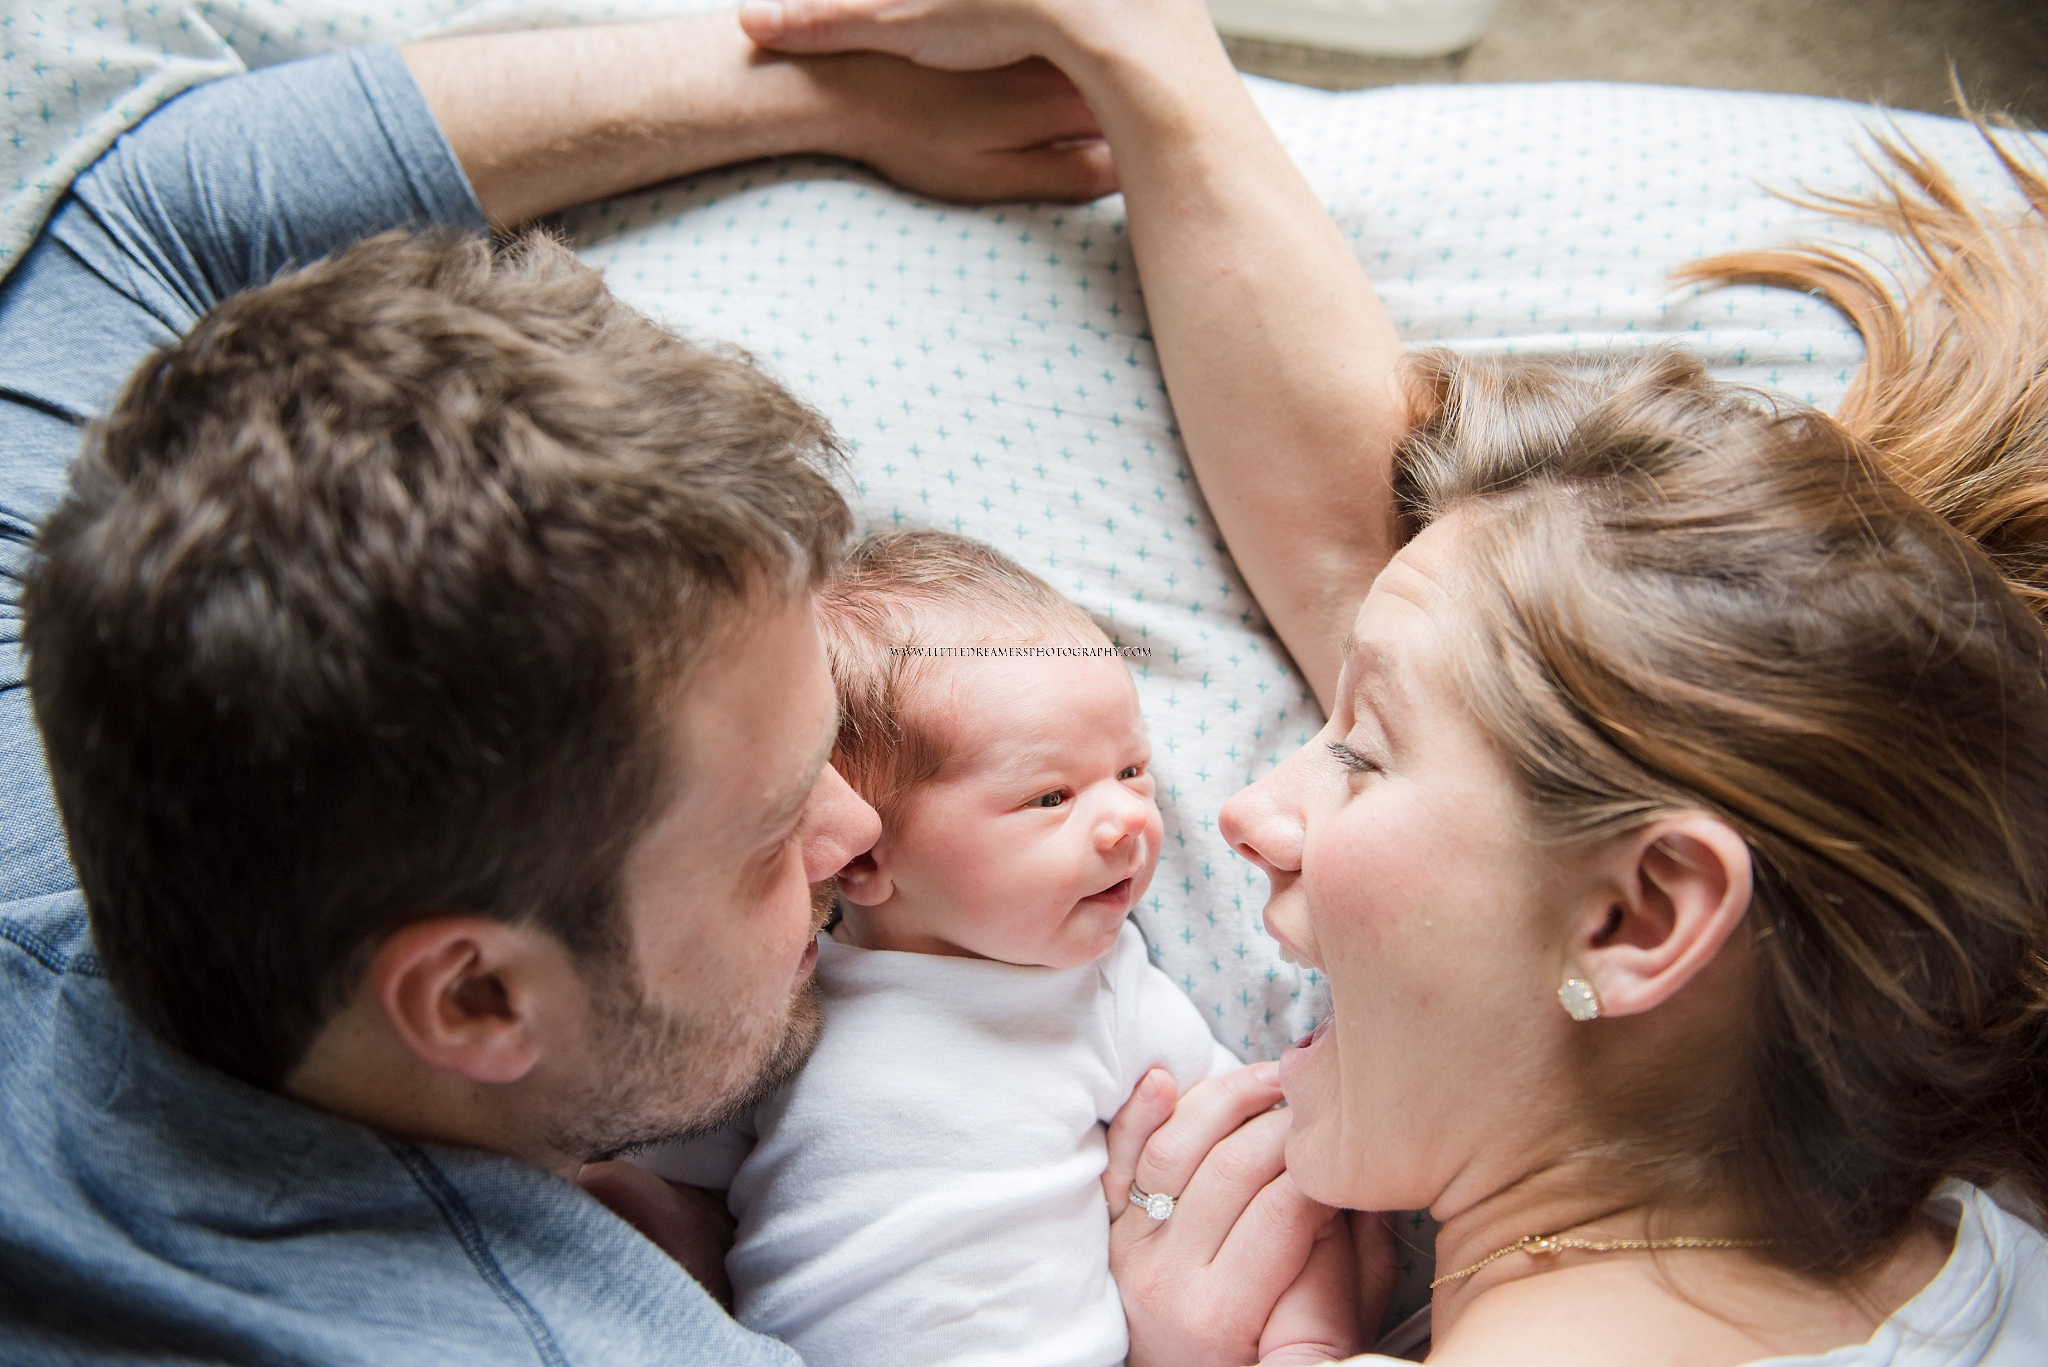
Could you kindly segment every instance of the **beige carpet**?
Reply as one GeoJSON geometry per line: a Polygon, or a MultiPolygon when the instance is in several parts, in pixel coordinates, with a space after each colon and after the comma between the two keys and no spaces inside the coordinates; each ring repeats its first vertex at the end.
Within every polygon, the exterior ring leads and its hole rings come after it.
{"type": "Polygon", "coordinates": [[[1842,97],[1940,113],[1954,113],[1948,86],[1952,62],[1970,99],[1983,108],[2006,110],[2036,125],[2048,125],[2048,0],[1506,0],[1476,44],[1447,58],[1422,60],[1374,58],[1236,38],[1227,41],[1240,68],[1332,90],[1414,82],[1488,82],[1593,79],[1777,91],[1842,97]]]}

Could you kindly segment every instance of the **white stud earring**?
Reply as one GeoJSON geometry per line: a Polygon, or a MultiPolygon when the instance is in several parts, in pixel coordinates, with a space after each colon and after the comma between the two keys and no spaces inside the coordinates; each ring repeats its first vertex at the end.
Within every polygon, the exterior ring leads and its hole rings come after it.
{"type": "Polygon", "coordinates": [[[1596,1019],[1602,1014],[1599,1000],[1591,984],[1575,977],[1566,979],[1558,991],[1558,997],[1565,1010],[1574,1021],[1584,1022],[1596,1019]]]}

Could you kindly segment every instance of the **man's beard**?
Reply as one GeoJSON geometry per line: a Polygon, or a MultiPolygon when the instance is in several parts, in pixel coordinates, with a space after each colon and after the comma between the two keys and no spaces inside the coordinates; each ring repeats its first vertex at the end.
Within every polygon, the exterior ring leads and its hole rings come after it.
{"type": "MultiPolygon", "coordinates": [[[[695,1009],[668,1010],[650,1000],[628,955],[622,950],[585,969],[592,1007],[591,1048],[592,1077],[564,1105],[548,1142],[555,1151],[597,1161],[637,1150],[712,1133],[735,1121],[798,1074],[816,1044],[823,1020],[814,976],[787,999],[780,1020],[732,1011],[715,1001],[695,1005],[695,1009]]],[[[813,938],[828,918],[836,893],[835,879],[812,887],[813,938]]]]}

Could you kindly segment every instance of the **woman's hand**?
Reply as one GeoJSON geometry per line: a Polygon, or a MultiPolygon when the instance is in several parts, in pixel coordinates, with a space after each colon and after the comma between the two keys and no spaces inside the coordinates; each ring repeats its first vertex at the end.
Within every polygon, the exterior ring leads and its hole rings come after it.
{"type": "Polygon", "coordinates": [[[1202,16],[1201,27],[1209,27],[1203,7],[1192,0],[747,0],[739,11],[743,30],[762,48],[790,53],[828,53],[861,50],[889,52],[929,67],[959,71],[1005,66],[1039,55],[1063,66],[1082,49],[1103,50],[1123,42],[1141,50],[1148,28],[1156,40],[1169,11],[1202,16]]]}
{"type": "Polygon", "coordinates": [[[1132,1367],[1164,1362],[1179,1367],[1248,1363],[1270,1355],[1276,1363],[1341,1359],[1361,1351],[1355,1253],[1342,1215],[1300,1194],[1285,1174],[1283,1150],[1288,1127],[1272,1065],[1259,1065],[1201,1083],[1176,1105],[1173,1079],[1161,1069],[1148,1074],[1111,1126],[1104,1189],[1112,1207],[1111,1262],[1130,1324],[1132,1367]],[[1128,1200],[1132,1189],[1176,1197],[1172,1217],[1158,1222],[1128,1200]]]}

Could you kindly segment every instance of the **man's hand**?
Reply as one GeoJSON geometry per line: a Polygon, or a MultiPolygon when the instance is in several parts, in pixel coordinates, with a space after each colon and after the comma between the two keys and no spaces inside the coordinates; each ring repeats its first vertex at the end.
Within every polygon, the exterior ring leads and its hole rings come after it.
{"type": "Polygon", "coordinates": [[[1266,1064],[1201,1083],[1175,1106],[1172,1078],[1159,1069],[1147,1076],[1111,1126],[1104,1189],[1112,1204],[1111,1261],[1130,1325],[1132,1364],[1169,1363],[1179,1367],[1224,1364],[1239,1367],[1272,1352],[1275,1363],[1337,1360],[1361,1351],[1355,1253],[1342,1215],[1301,1195],[1283,1171],[1288,1114],[1271,1109],[1281,1094],[1266,1064]],[[1127,1199],[1132,1188],[1177,1197],[1171,1218],[1156,1222],[1127,1199]]]}
{"type": "Polygon", "coordinates": [[[1117,188],[1106,145],[1084,100],[1066,78],[1045,64],[985,63],[1011,69],[969,73],[930,70],[882,53],[787,57],[757,50],[731,12],[638,24],[458,37],[410,45],[401,52],[493,224],[506,227],[547,212],[714,167],[769,156],[813,152],[857,158],[921,194],[970,201],[1009,199],[1087,200],[1117,188]]]}
{"type": "Polygon", "coordinates": [[[722,1194],[669,1182],[640,1167],[619,1160],[584,1165],[576,1177],[579,1186],[667,1253],[730,1312],[733,1294],[723,1261],[733,1242],[735,1226],[722,1194]]]}

